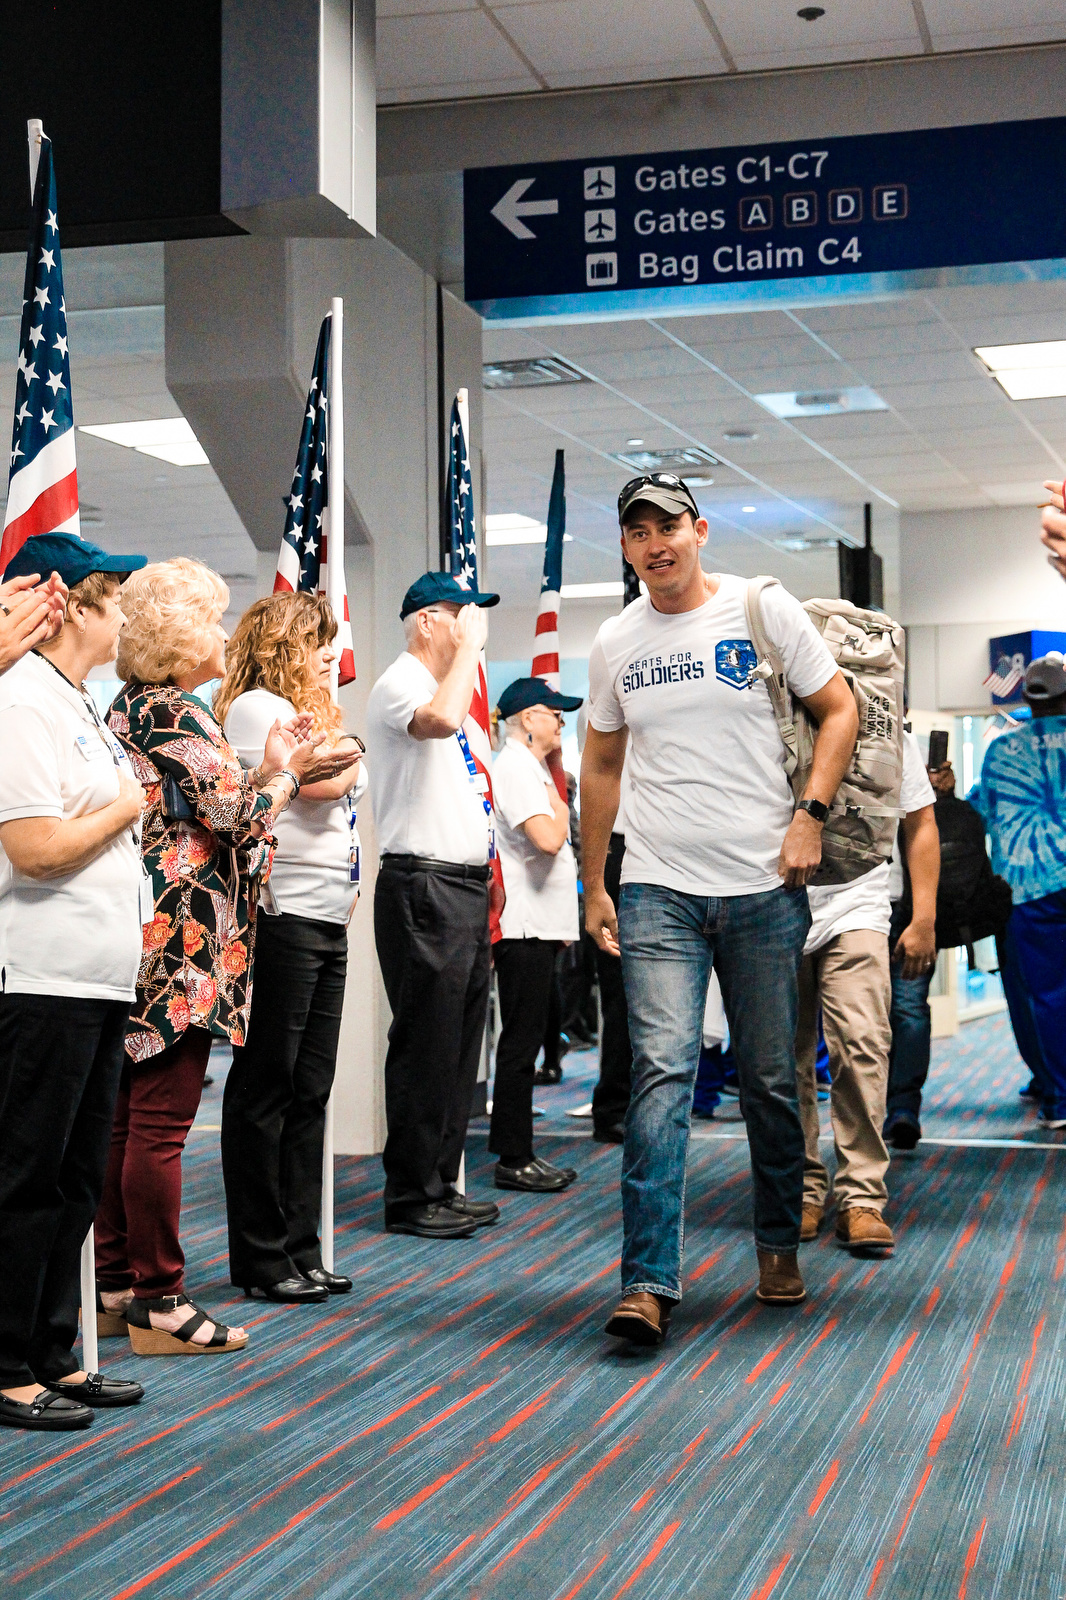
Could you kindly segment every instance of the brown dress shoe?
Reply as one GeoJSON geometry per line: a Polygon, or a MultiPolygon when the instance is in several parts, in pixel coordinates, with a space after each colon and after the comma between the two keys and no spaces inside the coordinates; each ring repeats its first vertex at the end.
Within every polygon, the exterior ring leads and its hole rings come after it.
{"type": "Polygon", "coordinates": [[[862,1207],[852,1207],[839,1212],[837,1221],[836,1236],[840,1243],[857,1255],[883,1256],[892,1255],[895,1243],[892,1231],[878,1210],[862,1207]]]}
{"type": "Polygon", "coordinates": [[[668,1330],[674,1302],[650,1292],[637,1292],[624,1296],[605,1326],[606,1333],[643,1346],[656,1346],[662,1344],[668,1330]]]}
{"type": "Polygon", "coordinates": [[[802,1215],[800,1235],[801,1242],[812,1242],[817,1236],[824,1217],[824,1206],[811,1203],[804,1202],[802,1206],[802,1215]]]}
{"type": "Polygon", "coordinates": [[[757,1253],[760,1275],[757,1297],[763,1303],[777,1305],[791,1305],[800,1303],[806,1299],[806,1290],[798,1267],[796,1251],[778,1253],[757,1249],[757,1253]]]}

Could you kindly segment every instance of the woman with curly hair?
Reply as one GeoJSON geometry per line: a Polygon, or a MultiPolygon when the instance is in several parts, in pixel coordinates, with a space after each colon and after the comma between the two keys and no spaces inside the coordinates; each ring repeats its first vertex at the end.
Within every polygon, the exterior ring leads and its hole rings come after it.
{"type": "Polygon", "coordinates": [[[196,688],[223,675],[227,637],[220,621],[230,598],[224,581],[200,562],[179,558],[148,565],[123,586],[123,608],[128,621],[119,645],[118,672],[126,681],[110,709],[109,726],[126,750],[146,794],[141,848],[154,892],[154,916],[144,925],[142,954],[131,1016],[103,1199],[96,1219],[96,1258],[103,1334],[127,1331],[138,1355],[175,1355],[237,1350],[248,1342],[245,1331],[215,1323],[184,1294],[184,1257],[179,1240],[182,1150],[198,1105],[213,1037],[243,1044],[247,1027],[259,882],[269,862],[274,826],[306,777],[320,775],[310,716],[295,716],[270,728],[259,769],[247,774],[196,688]]]}
{"type": "Polygon", "coordinates": [[[277,847],[258,925],[257,971],[246,1043],[234,1049],[223,1105],[221,1142],[228,1215],[231,1281],[252,1297],[297,1302],[351,1290],[351,1279],[324,1270],[319,1239],[325,1111],[334,1079],[346,974],[347,926],[359,894],[359,855],[355,808],[367,785],[359,742],[342,734],[342,716],[329,691],[337,624],[326,597],[304,593],[277,593],[254,603],[242,617],[229,648],[227,673],[214,702],[227,736],[247,768],[261,762],[270,728],[276,721],[307,713],[325,749],[347,764],[339,776],[305,784],[277,828],[277,847]]]}

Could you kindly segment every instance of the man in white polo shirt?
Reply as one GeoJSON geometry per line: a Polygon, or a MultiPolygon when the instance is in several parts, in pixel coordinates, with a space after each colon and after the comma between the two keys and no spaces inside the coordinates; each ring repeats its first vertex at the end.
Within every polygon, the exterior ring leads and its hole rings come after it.
{"type": "Polygon", "coordinates": [[[367,705],[367,740],[374,821],[380,855],[374,907],[375,941],[392,1017],[385,1068],[387,1140],[384,1152],[386,1230],[429,1238],[464,1237],[499,1217],[494,1203],[467,1200],[456,1188],[483,1041],[489,985],[489,904],[491,811],[463,732],[487,632],[482,608],[498,604],[499,595],[467,591],[447,573],[429,572],[408,588],[400,611],[408,647],[374,684],[367,705]]]}
{"type": "Polygon", "coordinates": [[[546,765],[547,756],[560,749],[564,712],[578,710],[582,700],[560,694],[539,678],[519,678],[500,695],[498,710],[508,736],[493,765],[493,786],[501,866],[507,898],[501,921],[501,936],[493,951],[500,1002],[501,1031],[497,1045],[489,1149],[499,1157],[495,1175],[496,1187],[534,1192],[560,1192],[574,1179],[574,1169],[558,1168],[534,1156],[532,1106],[535,1062],[545,1035],[555,960],[560,944],[579,938],[576,862],[570,840],[569,807],[561,798],[546,765]]]}
{"type": "Polygon", "coordinates": [[[685,1162],[703,1013],[712,963],[718,972],[736,1060],[751,1151],[760,1300],[792,1305],[806,1296],[796,1259],[800,1227],[804,1148],[796,1091],[794,1051],[798,969],[810,920],[805,885],[821,857],[821,826],[853,751],[858,723],[854,699],[825,645],[797,601],[776,585],[764,593],[765,618],[790,686],[819,725],[810,780],[797,805],[784,772],[785,752],[746,624],[744,579],[703,573],[698,559],[709,529],[685,483],[669,474],[653,474],[630,481],[619,496],[622,548],[648,592],[601,627],[591,654],[589,728],[581,767],[586,925],[601,944],[621,950],[633,1055],[633,1082],[623,1149],[623,1298],[607,1325],[608,1331],[644,1345],[662,1342],[673,1305],[680,1298],[685,1162]],[[623,761],[627,769],[626,846],[618,911],[603,888],[604,860],[617,809],[623,761]]]}

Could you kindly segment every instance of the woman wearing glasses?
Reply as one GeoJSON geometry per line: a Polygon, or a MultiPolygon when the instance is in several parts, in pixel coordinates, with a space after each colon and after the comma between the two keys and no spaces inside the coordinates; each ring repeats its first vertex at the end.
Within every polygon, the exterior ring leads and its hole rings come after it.
{"type": "Polygon", "coordinates": [[[558,1169],[534,1156],[532,1106],[535,1060],[545,1034],[555,957],[561,944],[579,937],[576,866],[569,839],[569,811],[545,765],[547,756],[561,747],[562,712],[578,710],[582,700],[557,694],[542,678],[517,679],[500,696],[498,715],[506,725],[506,740],[492,767],[499,854],[507,897],[501,920],[502,937],[493,947],[502,1025],[497,1047],[489,1149],[499,1157],[494,1179],[498,1188],[550,1193],[566,1188],[576,1175],[572,1169],[558,1169]]]}
{"type": "Polygon", "coordinates": [[[351,1279],[324,1270],[319,1239],[325,1111],[334,1080],[346,975],[347,926],[359,895],[360,848],[355,809],[369,781],[361,764],[362,742],[342,734],[342,713],[331,697],[330,686],[337,622],[326,598],[306,593],[278,593],[255,602],[240,620],[229,648],[227,672],[214,707],[245,767],[255,768],[262,759],[266,738],[275,720],[308,714],[335,773],[303,784],[276,828],[277,842],[270,879],[260,904],[256,972],[247,1042],[235,1050],[224,1096],[221,1143],[228,1212],[231,1281],[252,1297],[296,1303],[318,1302],[351,1289],[351,1279]]]}

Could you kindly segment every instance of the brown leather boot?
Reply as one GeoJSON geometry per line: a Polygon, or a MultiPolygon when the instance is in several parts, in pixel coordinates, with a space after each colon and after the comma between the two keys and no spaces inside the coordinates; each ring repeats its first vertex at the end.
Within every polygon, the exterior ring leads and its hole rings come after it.
{"type": "Polygon", "coordinates": [[[880,1257],[891,1255],[894,1249],[894,1234],[877,1209],[862,1207],[850,1207],[838,1213],[836,1232],[837,1240],[856,1255],[880,1257]]]}
{"type": "Polygon", "coordinates": [[[824,1217],[824,1206],[811,1203],[805,1201],[802,1206],[802,1215],[800,1235],[801,1242],[812,1242],[817,1236],[824,1217]]]}
{"type": "Polygon", "coordinates": [[[606,1324],[605,1331],[609,1334],[643,1346],[656,1346],[662,1344],[668,1330],[674,1302],[653,1293],[643,1291],[625,1295],[606,1324]]]}
{"type": "Polygon", "coordinates": [[[760,1275],[757,1297],[763,1303],[777,1305],[792,1305],[800,1303],[806,1298],[806,1291],[797,1262],[796,1251],[774,1252],[757,1249],[757,1253],[760,1275]]]}

